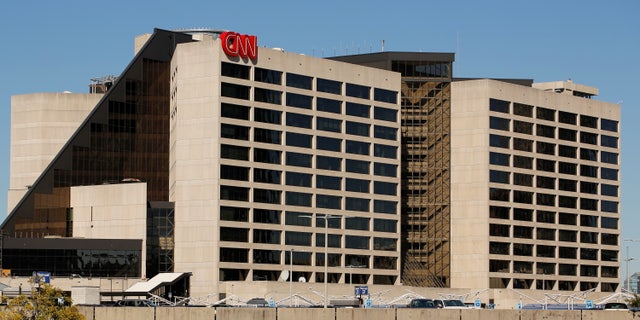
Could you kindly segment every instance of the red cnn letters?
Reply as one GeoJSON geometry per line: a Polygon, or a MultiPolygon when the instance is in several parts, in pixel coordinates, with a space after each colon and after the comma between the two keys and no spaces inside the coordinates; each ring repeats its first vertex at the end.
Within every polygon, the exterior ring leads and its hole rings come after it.
{"type": "Polygon", "coordinates": [[[230,57],[235,57],[248,58],[254,61],[257,57],[258,50],[257,43],[257,37],[252,35],[246,35],[228,31],[229,32],[223,32],[220,36],[222,43],[222,48],[226,55],[230,57]]]}

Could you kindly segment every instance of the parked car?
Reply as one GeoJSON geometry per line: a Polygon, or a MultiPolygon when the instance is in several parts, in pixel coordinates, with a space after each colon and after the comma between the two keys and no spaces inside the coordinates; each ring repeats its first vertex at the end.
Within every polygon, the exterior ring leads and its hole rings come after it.
{"type": "Polygon", "coordinates": [[[155,307],[156,305],[151,301],[147,299],[122,299],[124,300],[120,300],[114,305],[119,306],[125,306],[130,307],[128,306],[135,307],[155,307]]]}
{"type": "Polygon", "coordinates": [[[420,298],[418,299],[412,299],[408,305],[408,308],[433,308],[435,309],[436,307],[433,300],[429,299],[420,298]]]}
{"type": "Polygon", "coordinates": [[[466,309],[468,308],[462,301],[453,299],[435,299],[433,302],[437,308],[452,309],[466,309]]]}
{"type": "Polygon", "coordinates": [[[624,303],[616,302],[611,302],[603,305],[603,310],[616,310],[627,311],[629,310],[628,306],[624,303]]]}

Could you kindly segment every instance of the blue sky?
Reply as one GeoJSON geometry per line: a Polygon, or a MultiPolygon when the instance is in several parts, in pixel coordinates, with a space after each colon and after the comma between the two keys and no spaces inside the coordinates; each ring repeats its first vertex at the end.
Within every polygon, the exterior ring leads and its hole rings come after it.
{"type": "Polygon", "coordinates": [[[640,161],[639,137],[640,127],[633,122],[640,117],[640,98],[634,94],[639,89],[640,59],[640,0],[603,1],[584,0],[580,1],[476,1],[451,0],[447,1],[337,1],[333,0],[315,1],[165,1],[84,1],[7,1],[0,6],[0,29],[5,30],[0,55],[0,215],[6,211],[9,169],[10,96],[19,94],[68,91],[86,93],[91,78],[120,74],[133,56],[133,40],[136,35],[152,32],[154,28],[168,29],[201,28],[225,29],[257,35],[261,46],[278,47],[294,52],[317,56],[327,56],[380,51],[383,39],[386,51],[455,52],[454,76],[461,77],[529,78],[539,82],[571,79],[577,83],[598,87],[601,94],[595,99],[622,104],[622,186],[622,238],[639,240],[635,242],[624,241],[621,259],[625,259],[628,245],[630,256],[639,259],[631,262],[632,271],[640,271],[640,217],[640,197],[634,197],[640,190],[640,169],[632,164],[640,161]]]}

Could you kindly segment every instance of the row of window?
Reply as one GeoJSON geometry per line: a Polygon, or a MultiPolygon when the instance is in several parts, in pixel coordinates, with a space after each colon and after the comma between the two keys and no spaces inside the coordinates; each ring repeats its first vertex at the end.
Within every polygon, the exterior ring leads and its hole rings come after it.
{"type": "MultiPolygon", "coordinates": [[[[535,135],[541,137],[556,138],[556,130],[557,132],[557,138],[561,140],[584,143],[594,145],[599,145],[612,148],[618,148],[618,137],[607,135],[594,133],[563,128],[558,128],[542,124],[535,124],[535,135]]],[[[492,116],[490,118],[490,128],[492,129],[504,131],[511,131],[524,134],[533,135],[534,128],[534,124],[529,122],[513,120],[492,116]]]]}
{"type": "MultiPolygon", "coordinates": [[[[368,156],[372,154],[377,157],[397,159],[398,147],[388,145],[352,140],[341,140],[343,139],[316,136],[314,141],[314,136],[300,133],[285,132],[285,145],[287,146],[339,152],[345,152],[351,154],[366,155],[368,156]]],[[[249,141],[250,127],[227,124],[221,124],[221,137],[224,138],[249,141]]],[[[254,128],[253,141],[279,145],[283,143],[282,138],[282,131],[258,128],[254,128]]]]}
{"type": "MultiPolygon", "coordinates": [[[[253,168],[253,177],[251,181],[255,182],[275,184],[279,185],[283,183],[290,186],[312,187],[312,180],[315,180],[315,188],[322,189],[337,190],[341,190],[364,193],[370,193],[372,190],[374,194],[393,195],[397,195],[397,183],[393,183],[377,181],[371,181],[366,179],[348,178],[343,178],[338,176],[316,175],[308,173],[293,172],[287,171],[283,176],[283,172],[279,170],[253,168]]],[[[220,170],[220,178],[223,179],[243,181],[250,181],[250,168],[230,165],[221,165],[220,170]]]]}
{"type": "MultiPolygon", "coordinates": [[[[316,116],[315,127],[313,127],[313,116],[311,115],[290,112],[286,112],[285,126],[319,130],[323,131],[339,133],[343,132],[347,134],[367,137],[371,137],[373,131],[373,137],[388,140],[397,140],[397,128],[378,125],[374,125],[371,131],[372,124],[350,121],[344,121],[340,119],[331,118],[316,116]]],[[[281,125],[283,112],[278,110],[265,109],[255,107],[253,121],[281,125]]],[[[242,106],[225,103],[221,103],[221,117],[245,120],[250,120],[249,113],[249,107],[242,106]]],[[[395,110],[385,109],[387,108],[376,107],[375,111],[384,110],[383,112],[393,112],[395,117],[395,110]]]]}
{"type": "Polygon", "coordinates": [[[519,243],[497,242],[490,242],[490,254],[524,256],[536,257],[549,258],[577,259],[609,261],[618,261],[618,256],[619,252],[614,250],[603,250],[588,248],[564,247],[560,247],[544,245],[538,245],[519,243]]]}
{"type": "Polygon", "coordinates": [[[540,223],[558,224],[567,225],[578,226],[578,220],[581,227],[589,227],[609,229],[618,229],[619,218],[601,217],[593,215],[583,214],[568,213],[543,210],[535,210],[535,215],[533,209],[517,208],[513,208],[498,206],[490,206],[489,214],[490,218],[507,220],[512,219],[516,221],[526,221],[540,223]]]}
{"type": "MultiPolygon", "coordinates": [[[[268,264],[288,264],[312,266],[314,254],[310,252],[298,251],[267,250],[220,247],[220,262],[249,263],[250,256],[253,263],[268,264]]],[[[398,259],[394,257],[345,254],[328,253],[327,267],[357,266],[360,268],[369,268],[372,264],[374,269],[379,269],[392,270],[396,269],[398,259]],[[343,264],[342,258],[346,259],[343,264]]],[[[324,266],[324,253],[315,253],[315,266],[324,266]]]]}
{"type": "MultiPolygon", "coordinates": [[[[370,175],[372,171],[375,176],[398,177],[398,170],[397,165],[378,162],[373,162],[361,160],[349,159],[345,159],[337,157],[315,155],[295,152],[285,152],[277,150],[253,148],[252,158],[250,160],[250,148],[241,146],[221,144],[221,158],[256,162],[272,164],[283,164],[290,166],[309,168],[313,168],[315,158],[315,169],[335,171],[343,171],[354,173],[370,175]],[[283,153],[285,159],[283,160],[283,153]]],[[[254,169],[254,181],[259,182],[269,182],[268,176],[274,174],[265,172],[261,169],[254,169]],[[266,177],[259,177],[264,174],[266,177]],[[258,175],[257,181],[255,176],[258,175]]]]}
{"type": "MultiPolygon", "coordinates": [[[[366,250],[375,249],[373,250],[393,251],[397,251],[397,239],[374,237],[371,245],[371,237],[365,236],[350,235],[340,236],[342,235],[329,234],[327,246],[333,248],[359,249],[366,250]],[[341,243],[343,239],[345,243],[341,243]]],[[[287,231],[254,229],[252,235],[253,243],[280,244],[302,246],[312,246],[312,241],[313,233],[309,232],[287,231]]],[[[250,230],[245,228],[220,227],[220,241],[224,241],[249,243],[250,230]]],[[[325,245],[325,235],[317,233],[315,237],[315,247],[321,247],[325,245]]]]}
{"type": "Polygon", "coordinates": [[[498,188],[489,188],[489,199],[495,201],[511,202],[527,204],[534,204],[534,199],[536,205],[577,209],[593,211],[599,211],[613,213],[618,213],[619,202],[615,201],[601,200],[579,197],[568,196],[544,193],[518,190],[513,190],[498,188]]]}
{"type": "MultiPolygon", "coordinates": [[[[315,88],[313,87],[314,81],[314,77],[293,73],[267,69],[255,67],[253,80],[258,82],[281,85],[284,73],[286,86],[290,87],[340,95],[344,92],[346,96],[364,99],[371,99],[372,87],[349,83],[344,83],[343,89],[343,82],[327,79],[319,78],[315,78],[315,88]]],[[[241,79],[250,80],[250,66],[230,63],[226,62],[222,62],[221,69],[221,75],[241,79]]],[[[398,93],[394,91],[377,88],[373,88],[373,99],[377,101],[397,104],[398,93]]]]}
{"type": "Polygon", "coordinates": [[[608,180],[617,181],[619,171],[618,169],[602,167],[559,161],[515,155],[506,154],[497,152],[490,152],[489,157],[490,164],[495,165],[527,169],[533,169],[546,172],[551,172],[584,177],[597,178],[608,180]]]}
{"type": "Polygon", "coordinates": [[[589,244],[597,244],[600,237],[600,244],[605,245],[610,245],[614,246],[618,244],[618,235],[614,234],[602,233],[586,231],[555,229],[538,227],[524,226],[515,226],[493,223],[489,224],[489,232],[490,236],[501,237],[508,237],[524,239],[534,239],[534,234],[536,240],[544,240],[568,242],[577,242],[589,244]]]}
{"type": "MultiPolygon", "coordinates": [[[[490,288],[498,289],[503,288],[508,288],[511,283],[514,289],[534,289],[534,283],[536,289],[548,290],[573,291],[579,290],[580,291],[587,291],[595,289],[600,285],[600,291],[605,292],[616,292],[619,284],[610,282],[574,281],[546,279],[540,279],[536,280],[532,279],[505,278],[491,277],[490,279],[490,288]],[[555,287],[557,282],[557,288],[555,287]]],[[[614,270],[603,270],[603,272],[608,273],[612,272],[614,270]]],[[[565,269],[572,268],[571,265],[566,265],[565,269]]],[[[538,276],[543,274],[543,278],[546,273],[538,273],[538,276]]],[[[591,272],[592,270],[585,269],[585,272],[591,272]]],[[[611,278],[613,276],[606,276],[611,278]]]]}
{"type": "Polygon", "coordinates": [[[619,121],[585,115],[579,115],[575,113],[561,111],[540,107],[535,107],[530,105],[514,102],[512,105],[511,102],[497,99],[490,99],[489,108],[491,111],[533,118],[535,108],[535,118],[538,119],[572,125],[578,125],[578,119],[580,126],[589,128],[599,129],[612,132],[618,132],[619,121]],[[601,126],[598,128],[598,122],[601,126]]]}
{"type": "Polygon", "coordinates": [[[499,170],[490,170],[490,182],[540,188],[573,192],[579,192],[585,194],[600,194],[604,196],[608,196],[617,197],[619,193],[619,186],[610,184],[593,182],[559,178],[523,173],[503,171],[499,170]]]}
{"type": "Polygon", "coordinates": [[[500,148],[510,149],[529,152],[534,152],[534,145],[535,147],[535,152],[540,154],[555,155],[562,157],[592,161],[599,161],[603,163],[618,164],[618,153],[603,151],[580,147],[580,148],[571,146],[561,145],[539,141],[533,141],[533,140],[490,134],[490,146],[500,148]],[[598,159],[598,155],[600,155],[600,159],[598,159]]]}
{"type": "MultiPolygon", "coordinates": [[[[600,277],[605,277],[614,278],[618,277],[618,267],[601,266],[591,265],[585,265],[567,264],[559,263],[557,266],[557,275],[578,276],[578,270],[580,271],[579,276],[588,277],[598,277],[598,270],[600,267],[601,273],[600,277]]],[[[526,261],[491,260],[489,262],[490,272],[510,273],[510,267],[513,263],[513,273],[534,274],[534,262],[526,261]]],[[[536,262],[536,274],[552,275],[556,274],[556,263],[536,262]]]]}

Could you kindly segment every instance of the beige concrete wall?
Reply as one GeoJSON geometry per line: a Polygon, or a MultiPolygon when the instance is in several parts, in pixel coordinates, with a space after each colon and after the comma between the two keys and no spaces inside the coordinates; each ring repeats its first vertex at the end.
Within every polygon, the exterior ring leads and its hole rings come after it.
{"type": "Polygon", "coordinates": [[[71,187],[70,205],[73,210],[73,237],[116,239],[142,239],[142,259],[141,263],[143,278],[146,267],[146,225],[147,218],[146,207],[147,183],[128,183],[122,184],[71,187]]]}
{"type": "Polygon", "coordinates": [[[36,93],[12,96],[11,103],[10,170],[8,202],[8,213],[12,210],[26,192],[28,186],[32,185],[89,113],[103,96],[102,94],[50,93],[36,93]]]}
{"type": "Polygon", "coordinates": [[[99,320],[132,319],[176,320],[180,319],[201,320],[295,320],[397,320],[420,320],[427,319],[450,320],[536,320],[540,319],[555,320],[628,320],[635,319],[635,314],[627,311],[566,311],[544,310],[484,310],[406,309],[349,309],[295,308],[291,309],[283,308],[210,308],[186,307],[159,307],[155,308],[137,307],[100,307],[78,306],[79,311],[88,319],[99,320]]]}

